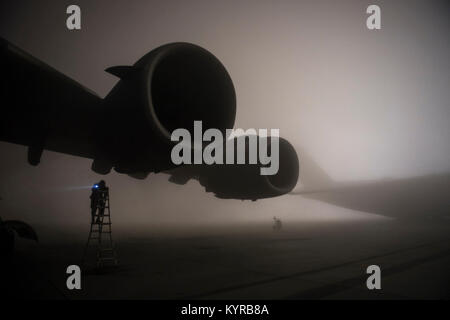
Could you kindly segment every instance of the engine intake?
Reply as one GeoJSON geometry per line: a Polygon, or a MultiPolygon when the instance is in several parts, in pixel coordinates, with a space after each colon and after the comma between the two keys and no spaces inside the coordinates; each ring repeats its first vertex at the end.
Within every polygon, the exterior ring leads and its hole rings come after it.
{"type": "Polygon", "coordinates": [[[103,130],[109,133],[99,142],[107,156],[101,155],[97,158],[113,158],[116,171],[123,173],[130,173],[138,171],[157,172],[175,167],[170,160],[170,150],[174,144],[170,138],[173,130],[179,128],[187,129],[193,135],[193,125],[195,120],[202,121],[204,128],[216,128],[225,133],[225,129],[233,127],[236,113],[236,98],[233,83],[226,69],[214,55],[199,46],[187,43],[173,43],[156,48],[144,56],[131,67],[114,67],[106,70],[122,78],[104,100],[104,111],[108,114],[107,125],[103,130]]]}

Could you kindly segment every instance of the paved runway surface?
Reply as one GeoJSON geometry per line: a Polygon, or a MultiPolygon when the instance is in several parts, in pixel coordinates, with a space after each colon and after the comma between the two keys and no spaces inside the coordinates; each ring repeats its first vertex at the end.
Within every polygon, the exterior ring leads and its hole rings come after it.
{"type": "Polygon", "coordinates": [[[66,288],[66,267],[71,264],[79,264],[88,230],[76,233],[50,232],[38,245],[22,240],[18,242],[16,255],[13,263],[14,271],[9,271],[8,292],[11,297],[71,299],[311,299],[448,299],[450,295],[450,221],[407,222],[392,220],[357,221],[286,224],[279,233],[272,230],[269,222],[265,225],[239,225],[191,229],[164,230],[160,229],[136,231],[113,229],[118,253],[119,267],[99,271],[88,266],[82,270],[82,291],[71,291],[66,288]],[[366,267],[373,264],[380,265],[382,290],[369,291],[366,286],[366,267]]]}

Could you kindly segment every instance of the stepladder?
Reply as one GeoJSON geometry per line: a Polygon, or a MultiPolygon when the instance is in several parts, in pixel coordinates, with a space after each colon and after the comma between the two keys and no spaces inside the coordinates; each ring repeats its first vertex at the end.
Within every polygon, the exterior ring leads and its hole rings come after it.
{"type": "Polygon", "coordinates": [[[111,210],[110,211],[109,191],[107,187],[106,189],[97,191],[97,197],[95,205],[92,207],[91,222],[89,234],[87,242],[85,246],[82,263],[85,266],[93,263],[93,251],[95,251],[95,264],[97,268],[100,268],[108,266],[116,266],[118,263],[116,250],[112,235],[111,210]]]}

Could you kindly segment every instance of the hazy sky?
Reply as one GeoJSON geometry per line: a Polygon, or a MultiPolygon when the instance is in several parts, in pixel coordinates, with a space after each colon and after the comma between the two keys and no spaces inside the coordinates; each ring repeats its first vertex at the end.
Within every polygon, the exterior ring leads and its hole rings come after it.
{"type": "MultiPolygon", "coordinates": [[[[192,42],[206,48],[220,59],[232,77],[237,93],[236,128],[275,128],[297,148],[305,151],[335,180],[379,179],[385,177],[405,177],[450,170],[450,156],[449,1],[317,1],[95,1],[13,1],[0,4],[0,35],[104,97],[118,80],[102,70],[110,66],[132,64],[148,51],[162,44],[177,41],[192,42]],[[67,5],[77,3],[82,9],[82,31],[68,31],[65,25],[67,5]],[[369,4],[378,4],[382,11],[382,30],[370,31],[365,27],[366,9],[369,4]]],[[[88,207],[88,189],[67,191],[63,187],[89,185],[100,177],[89,171],[90,161],[52,153],[45,153],[40,167],[32,168],[25,163],[26,148],[0,143],[0,193],[5,199],[1,205],[11,212],[28,216],[33,209],[45,211],[50,219],[66,219],[61,199],[67,200],[70,205],[66,215],[72,216],[88,207]]],[[[178,221],[181,215],[189,219],[223,217],[245,219],[258,215],[269,217],[278,211],[294,217],[306,203],[286,197],[254,203],[218,200],[206,194],[193,182],[184,187],[170,185],[165,175],[151,175],[146,181],[137,181],[113,173],[107,180],[112,186],[121,219],[126,220],[125,214],[160,218],[167,221],[178,221]]]]}

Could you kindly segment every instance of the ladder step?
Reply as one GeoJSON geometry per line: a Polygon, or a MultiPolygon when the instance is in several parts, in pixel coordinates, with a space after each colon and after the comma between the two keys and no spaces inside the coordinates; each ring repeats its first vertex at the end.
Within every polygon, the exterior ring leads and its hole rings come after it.
{"type": "Polygon", "coordinates": [[[114,261],[117,259],[114,257],[101,257],[97,260],[104,261],[114,261]]]}
{"type": "Polygon", "coordinates": [[[110,259],[115,258],[115,254],[101,255],[102,254],[98,255],[98,259],[110,259]]]}
{"type": "Polygon", "coordinates": [[[106,231],[103,230],[100,232],[100,230],[92,230],[91,233],[96,233],[97,234],[98,233],[112,233],[112,231],[108,231],[110,230],[106,231]]]}

